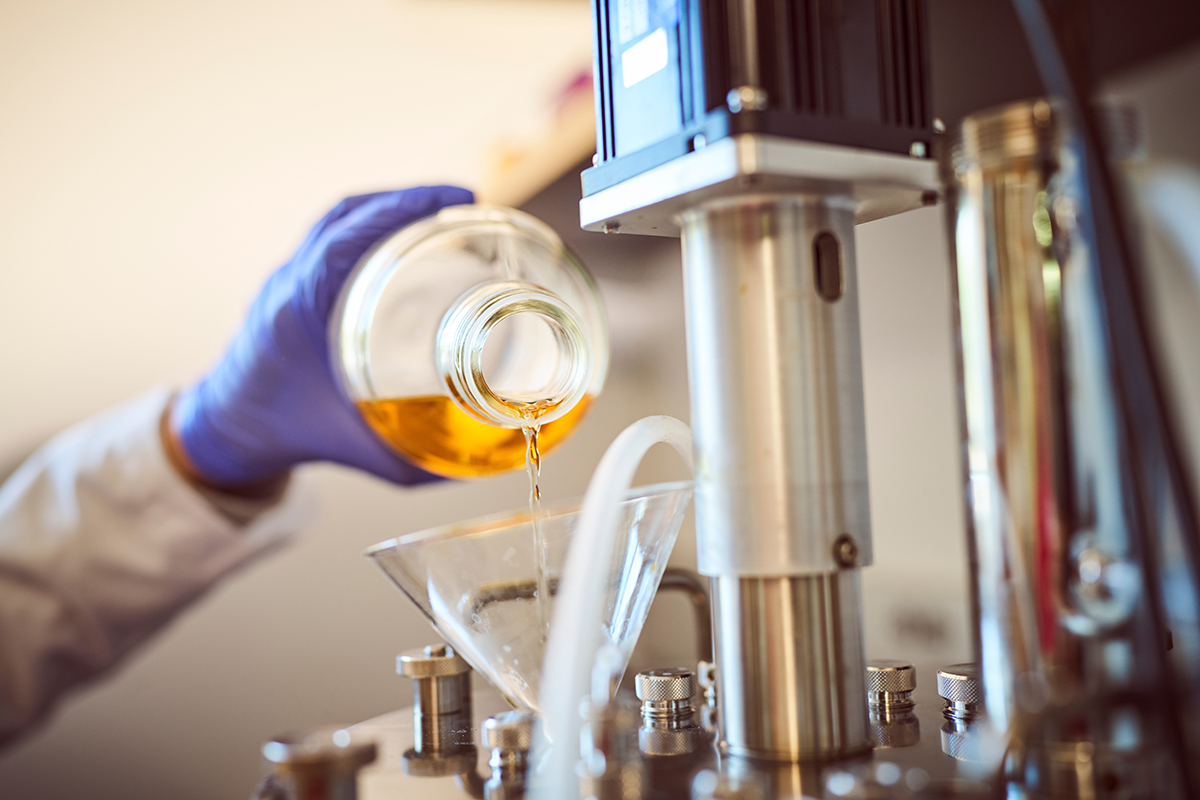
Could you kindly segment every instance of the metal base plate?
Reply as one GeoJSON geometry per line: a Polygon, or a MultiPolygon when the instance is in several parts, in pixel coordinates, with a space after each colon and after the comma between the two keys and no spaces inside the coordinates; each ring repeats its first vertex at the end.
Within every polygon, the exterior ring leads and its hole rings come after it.
{"type": "Polygon", "coordinates": [[[677,215],[708,200],[734,195],[761,194],[811,194],[851,196],[857,204],[856,223],[863,223],[937,202],[939,186],[937,164],[930,159],[752,134],[745,134],[723,139],[580,200],[581,226],[587,230],[678,237],[677,215]]]}

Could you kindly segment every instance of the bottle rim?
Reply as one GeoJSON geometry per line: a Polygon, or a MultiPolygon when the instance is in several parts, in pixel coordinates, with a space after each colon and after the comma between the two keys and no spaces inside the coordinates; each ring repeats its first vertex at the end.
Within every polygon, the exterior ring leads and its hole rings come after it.
{"type": "Polygon", "coordinates": [[[455,405],[472,417],[487,424],[512,428],[536,427],[555,421],[571,411],[586,394],[592,379],[594,356],[584,322],[577,312],[558,296],[539,286],[519,281],[502,281],[481,284],[465,292],[445,314],[437,333],[435,350],[438,370],[455,405]],[[483,368],[483,351],[488,338],[499,323],[517,314],[532,314],[541,318],[550,329],[558,346],[558,363],[546,386],[530,387],[526,397],[507,396],[490,386],[483,368]]]}

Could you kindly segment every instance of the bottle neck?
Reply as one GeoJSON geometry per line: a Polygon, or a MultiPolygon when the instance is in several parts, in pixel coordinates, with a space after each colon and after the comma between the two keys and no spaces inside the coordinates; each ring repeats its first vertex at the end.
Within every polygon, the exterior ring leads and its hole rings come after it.
{"type": "MultiPolygon", "coordinates": [[[[480,284],[462,295],[444,316],[435,339],[437,367],[455,404],[469,415],[487,424],[512,428],[532,427],[552,422],[569,412],[585,395],[592,376],[593,362],[592,346],[581,317],[558,296],[533,284],[515,281],[499,281],[480,284]],[[550,331],[554,345],[547,355],[556,359],[553,369],[543,378],[530,380],[532,385],[506,386],[503,392],[494,390],[489,384],[484,368],[484,346],[499,323],[517,314],[536,314],[550,331]]],[[[518,349],[525,345],[519,337],[507,345],[518,349]]]]}

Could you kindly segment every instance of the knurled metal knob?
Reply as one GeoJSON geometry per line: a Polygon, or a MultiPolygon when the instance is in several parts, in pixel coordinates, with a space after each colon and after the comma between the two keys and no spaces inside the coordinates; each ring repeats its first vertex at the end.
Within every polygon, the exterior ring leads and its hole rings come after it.
{"type": "Polygon", "coordinates": [[[895,660],[871,660],[866,666],[866,682],[869,705],[887,708],[913,707],[912,694],[916,687],[916,671],[911,663],[895,660]]]}
{"type": "Polygon", "coordinates": [[[532,740],[534,716],[531,712],[512,710],[489,718],[483,722],[483,737],[488,748],[511,752],[521,752],[530,750],[532,740]]]}
{"type": "Polygon", "coordinates": [[[695,692],[695,676],[691,670],[679,668],[646,671],[635,676],[635,693],[638,699],[644,702],[660,703],[685,700],[690,701],[695,692]]]}
{"type": "Polygon", "coordinates": [[[891,693],[910,692],[916,689],[916,671],[911,663],[897,660],[881,660],[870,660],[867,665],[867,691],[873,693],[891,693]]]}
{"type": "Polygon", "coordinates": [[[963,663],[949,666],[937,671],[937,690],[940,697],[952,703],[975,704],[981,703],[983,699],[983,692],[977,665],[973,663],[963,663]]]}
{"type": "Polygon", "coordinates": [[[443,644],[428,646],[407,651],[397,656],[396,663],[396,670],[398,674],[415,679],[449,677],[463,674],[469,672],[471,668],[450,646],[443,644]]]}
{"type": "Polygon", "coordinates": [[[635,694],[641,702],[643,725],[654,727],[691,727],[693,713],[692,700],[696,687],[695,676],[691,670],[679,668],[646,671],[635,676],[635,694]]]}

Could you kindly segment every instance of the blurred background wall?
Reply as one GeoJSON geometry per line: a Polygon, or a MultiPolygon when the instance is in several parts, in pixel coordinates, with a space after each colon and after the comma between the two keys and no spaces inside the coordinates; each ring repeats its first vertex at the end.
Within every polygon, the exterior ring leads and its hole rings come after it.
{"type": "MultiPolygon", "coordinates": [[[[311,223],[342,195],[432,181],[480,185],[497,140],[542,125],[556,91],[590,63],[589,5],[579,0],[478,1],[458,0],[195,0],[181,4],[128,0],[0,1],[0,473],[58,429],[154,387],[193,381],[218,357],[259,285],[288,255],[311,223]]],[[[50,722],[0,758],[0,796],[7,798],[208,798],[248,796],[258,773],[257,745],[275,732],[326,723],[358,721],[409,703],[409,685],[392,673],[395,652],[433,640],[425,621],[359,555],[364,546],[403,533],[521,505],[528,491],[524,474],[406,491],[336,467],[305,468],[323,501],[323,518],[284,551],[233,576],[108,678],[68,699],[50,722]]],[[[859,253],[876,565],[866,573],[869,654],[903,657],[931,666],[969,657],[962,517],[958,487],[949,283],[941,209],[928,209],[860,228],[859,253]]],[[[544,493],[550,502],[580,495],[604,447],[625,425],[649,413],[687,414],[678,256],[674,241],[606,249],[602,238],[580,247],[600,278],[615,326],[611,384],[578,435],[545,460],[544,493]]],[[[1168,126],[1179,122],[1178,92],[1199,85],[1200,59],[1196,54],[1129,79],[1122,89],[1147,100],[1168,126]]],[[[666,599],[653,613],[638,662],[664,666],[693,659],[691,637],[676,633],[683,603],[666,599]]],[[[679,478],[685,473],[667,452],[642,467],[644,482],[679,478]]],[[[569,227],[575,205],[553,195],[530,208],[569,227]]],[[[675,560],[694,565],[694,542],[683,533],[675,560]]],[[[1195,139],[1168,139],[1185,154],[1195,139]]]]}

